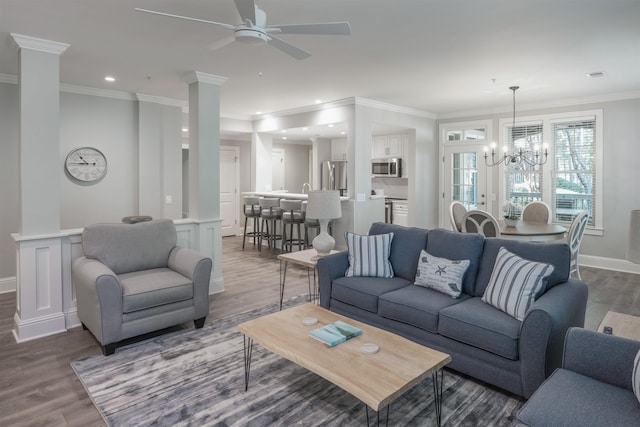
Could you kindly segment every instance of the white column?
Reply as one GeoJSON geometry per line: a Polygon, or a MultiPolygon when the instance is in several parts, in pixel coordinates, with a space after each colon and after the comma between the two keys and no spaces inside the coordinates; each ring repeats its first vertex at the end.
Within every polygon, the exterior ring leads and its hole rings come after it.
{"type": "Polygon", "coordinates": [[[220,211],[220,89],[226,78],[202,73],[196,71],[186,77],[189,84],[189,216],[198,223],[197,243],[198,251],[214,259],[210,283],[210,294],[224,291],[222,272],[222,239],[220,211]]]}
{"type": "Polygon", "coordinates": [[[16,341],[20,342],[66,330],[63,302],[62,251],[62,236],[60,232],[60,181],[61,171],[59,135],[59,66],[60,56],[70,45],[16,34],[11,34],[18,47],[19,71],[19,127],[20,131],[19,180],[20,201],[19,210],[19,233],[12,235],[16,243],[17,257],[17,302],[13,331],[16,341]]]}
{"type": "Polygon", "coordinates": [[[252,187],[253,191],[264,192],[269,192],[273,190],[272,185],[272,148],[273,140],[271,134],[253,132],[252,137],[252,147],[251,151],[252,155],[252,168],[255,172],[252,177],[253,181],[252,187]]]}

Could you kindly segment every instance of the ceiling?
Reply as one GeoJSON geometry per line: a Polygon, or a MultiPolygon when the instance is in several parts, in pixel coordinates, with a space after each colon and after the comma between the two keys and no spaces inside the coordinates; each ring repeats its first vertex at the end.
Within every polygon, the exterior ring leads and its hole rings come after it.
{"type": "Polygon", "coordinates": [[[150,95],[187,101],[187,86],[183,77],[192,70],[228,78],[221,88],[221,113],[223,117],[248,119],[260,112],[274,112],[309,106],[318,100],[327,101],[359,97],[418,110],[442,118],[478,112],[510,111],[512,95],[509,86],[519,84],[518,105],[553,105],[566,100],[584,100],[619,96],[640,91],[640,0],[331,0],[258,0],[258,5],[267,13],[267,24],[349,21],[352,36],[280,35],[282,39],[312,53],[308,59],[296,60],[267,45],[254,46],[235,42],[214,51],[212,47],[231,33],[217,26],[136,12],[136,7],[237,25],[241,21],[232,0],[0,0],[0,74],[18,75],[16,46],[9,34],[13,33],[70,44],[61,57],[61,83],[150,95]],[[585,73],[603,71],[605,77],[589,78],[585,73]],[[113,84],[104,80],[106,74],[115,77],[113,84]]]}

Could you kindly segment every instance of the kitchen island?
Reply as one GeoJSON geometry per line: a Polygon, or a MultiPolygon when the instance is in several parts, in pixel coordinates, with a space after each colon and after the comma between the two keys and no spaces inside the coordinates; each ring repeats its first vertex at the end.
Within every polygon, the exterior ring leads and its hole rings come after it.
{"type": "MultiPolygon", "coordinates": [[[[384,196],[371,195],[357,204],[367,204],[366,209],[362,209],[357,222],[355,220],[354,213],[355,201],[346,196],[340,196],[342,212],[342,217],[333,221],[332,234],[336,242],[335,247],[336,250],[346,250],[346,243],[344,237],[344,232],[351,231],[360,234],[366,234],[371,223],[376,222],[384,222],[384,196]],[[359,224],[358,228],[354,224],[359,224]]],[[[302,193],[293,193],[278,191],[270,192],[243,192],[241,196],[278,197],[283,199],[300,200],[308,200],[308,194],[302,193]]]]}

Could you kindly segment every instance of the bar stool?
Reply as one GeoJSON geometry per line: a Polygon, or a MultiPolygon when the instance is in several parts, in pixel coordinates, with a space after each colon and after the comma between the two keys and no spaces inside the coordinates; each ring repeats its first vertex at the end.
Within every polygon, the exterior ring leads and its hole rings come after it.
{"type": "Polygon", "coordinates": [[[288,245],[288,252],[293,251],[293,245],[298,244],[298,250],[302,250],[304,246],[304,240],[302,237],[301,226],[304,222],[304,214],[302,210],[302,200],[280,200],[280,207],[282,210],[282,234],[281,251],[284,253],[288,245]],[[293,239],[293,229],[294,225],[297,225],[297,238],[293,239]],[[287,225],[289,225],[290,231],[289,236],[287,239],[287,225]]]}
{"type": "Polygon", "coordinates": [[[260,233],[260,243],[259,250],[261,250],[261,240],[266,237],[269,248],[276,248],[276,241],[282,237],[277,234],[277,223],[282,219],[282,211],[280,208],[280,198],[270,198],[262,197],[259,201],[262,223],[260,233]],[[266,227],[266,233],[265,230],[265,225],[266,227]]]}
{"type": "Polygon", "coordinates": [[[256,196],[243,196],[243,211],[245,216],[244,229],[242,248],[244,251],[246,237],[253,238],[253,243],[255,247],[257,237],[258,243],[260,243],[260,223],[261,211],[259,203],[260,198],[256,196]],[[253,221],[253,232],[247,232],[247,224],[250,217],[253,221]]]}

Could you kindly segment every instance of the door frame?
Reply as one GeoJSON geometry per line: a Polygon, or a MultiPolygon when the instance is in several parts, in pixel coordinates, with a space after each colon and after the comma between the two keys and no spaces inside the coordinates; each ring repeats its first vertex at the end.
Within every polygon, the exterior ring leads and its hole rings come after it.
{"type": "Polygon", "coordinates": [[[492,214],[492,207],[495,201],[496,193],[493,188],[493,172],[484,162],[483,154],[482,154],[484,147],[489,145],[493,139],[493,120],[485,120],[445,123],[439,125],[439,155],[440,159],[439,188],[439,227],[449,229],[450,227],[449,212],[449,205],[446,194],[450,190],[445,187],[445,174],[451,172],[445,169],[446,157],[454,152],[475,151],[479,153],[477,164],[478,173],[485,174],[485,189],[478,188],[479,193],[483,191],[486,196],[486,203],[483,209],[492,214]],[[478,128],[485,128],[485,139],[449,142],[445,139],[448,131],[476,129],[478,128]]]}

